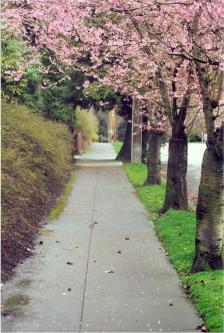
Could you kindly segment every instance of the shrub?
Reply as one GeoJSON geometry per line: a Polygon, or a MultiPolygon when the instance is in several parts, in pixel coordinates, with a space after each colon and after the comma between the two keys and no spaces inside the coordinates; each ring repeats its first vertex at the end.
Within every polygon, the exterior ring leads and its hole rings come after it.
{"type": "Polygon", "coordinates": [[[82,137],[83,141],[83,148],[85,148],[94,140],[95,142],[98,138],[97,131],[98,133],[98,121],[96,116],[93,111],[84,109],[82,109],[79,107],[76,108],[75,117],[75,126],[77,130],[81,132],[82,137]]]}
{"type": "Polygon", "coordinates": [[[196,134],[193,134],[189,136],[188,141],[191,142],[201,142],[201,137],[200,136],[196,134]]]}
{"type": "Polygon", "coordinates": [[[26,107],[13,104],[3,104],[2,109],[2,257],[3,279],[6,279],[19,260],[27,255],[37,230],[38,225],[43,218],[50,210],[68,177],[71,169],[71,164],[72,136],[66,126],[48,121],[37,115],[30,112],[26,107]]]}

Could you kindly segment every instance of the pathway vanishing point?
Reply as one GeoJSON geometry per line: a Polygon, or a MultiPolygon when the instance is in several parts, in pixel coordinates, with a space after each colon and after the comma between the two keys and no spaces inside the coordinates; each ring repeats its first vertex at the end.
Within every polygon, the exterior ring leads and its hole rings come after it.
{"type": "Polygon", "coordinates": [[[34,255],[18,266],[15,277],[3,287],[2,302],[11,296],[24,296],[28,304],[20,307],[14,314],[2,318],[2,332],[163,332],[197,332],[196,328],[201,322],[192,305],[185,296],[179,285],[178,276],[165,255],[155,233],[153,223],[148,220],[147,213],[137,197],[122,168],[121,163],[113,161],[115,154],[111,144],[93,144],[91,150],[77,162],[74,185],[66,207],[58,219],[44,225],[42,235],[39,240],[43,241],[43,245],[37,245],[34,255]]]}

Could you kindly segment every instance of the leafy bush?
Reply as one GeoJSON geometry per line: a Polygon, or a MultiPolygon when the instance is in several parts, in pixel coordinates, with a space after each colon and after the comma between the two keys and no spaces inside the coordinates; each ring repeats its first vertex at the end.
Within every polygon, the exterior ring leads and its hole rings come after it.
{"type": "Polygon", "coordinates": [[[92,142],[92,140],[96,141],[97,137],[98,127],[98,121],[96,116],[93,111],[89,111],[85,109],[82,109],[79,107],[76,108],[75,117],[75,123],[76,129],[80,131],[82,135],[83,140],[88,144],[92,142]]]}
{"type": "Polygon", "coordinates": [[[44,120],[43,118],[29,111],[26,107],[13,104],[3,104],[2,109],[2,257],[3,279],[7,278],[13,268],[19,260],[27,255],[39,223],[46,213],[48,214],[57,196],[61,192],[71,170],[71,165],[72,135],[65,125],[59,124],[44,120]]]}
{"type": "Polygon", "coordinates": [[[56,55],[46,48],[38,56],[33,51],[31,47],[26,46],[23,40],[7,29],[2,29],[2,96],[6,102],[17,102],[20,104],[24,104],[37,113],[41,114],[48,119],[63,122],[72,129],[74,128],[74,110],[77,105],[81,105],[86,108],[89,104],[89,99],[84,96],[82,87],[85,77],[83,73],[71,70],[66,71],[66,75],[71,79],[65,79],[65,75],[58,71],[57,67],[48,60],[53,58],[56,63],[56,55]],[[47,68],[46,74],[41,71],[42,66],[47,68]],[[21,74],[17,75],[18,71],[21,74]]]}
{"type": "Polygon", "coordinates": [[[31,48],[27,47],[23,41],[17,37],[16,37],[14,33],[3,28],[2,33],[2,95],[5,100],[9,101],[16,100],[20,103],[24,103],[29,106],[33,108],[37,101],[38,97],[38,87],[41,81],[40,64],[37,58],[36,54],[33,53],[31,48]]]}
{"type": "Polygon", "coordinates": [[[92,141],[94,142],[98,142],[99,141],[99,137],[97,133],[96,132],[93,136],[92,141]]]}
{"type": "MultiPolygon", "coordinates": [[[[74,128],[74,111],[77,105],[81,105],[83,107],[88,107],[89,102],[83,94],[82,89],[84,78],[84,74],[76,71],[69,70],[65,73],[71,78],[65,80],[63,76],[56,68],[52,68],[54,66],[51,66],[51,70],[48,74],[45,74],[44,79],[46,83],[46,89],[40,89],[39,100],[39,104],[37,107],[37,112],[41,112],[47,119],[53,120],[60,121],[66,124],[73,130],[74,128]]],[[[44,55],[45,62],[49,58],[48,53],[44,55]]],[[[48,64],[44,64],[47,66],[48,64]]]]}
{"type": "Polygon", "coordinates": [[[189,136],[188,141],[191,142],[201,142],[201,140],[200,136],[197,135],[197,134],[193,134],[189,136]]]}
{"type": "Polygon", "coordinates": [[[87,88],[85,88],[83,92],[91,102],[97,109],[106,110],[111,110],[119,101],[119,97],[111,87],[107,86],[95,81],[90,83],[87,88]]]}

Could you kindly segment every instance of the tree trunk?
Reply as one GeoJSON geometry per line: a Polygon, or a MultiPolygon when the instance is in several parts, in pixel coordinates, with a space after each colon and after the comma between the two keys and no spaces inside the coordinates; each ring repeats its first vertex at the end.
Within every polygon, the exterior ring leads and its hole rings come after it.
{"type": "MultiPolygon", "coordinates": [[[[196,213],[196,227],[195,248],[196,252],[191,271],[196,272],[212,269],[222,269],[224,264],[222,253],[222,243],[224,203],[223,189],[224,181],[224,122],[220,123],[216,123],[216,108],[220,106],[220,101],[223,94],[223,87],[224,80],[223,73],[217,68],[213,70],[196,62],[196,68],[200,86],[201,94],[203,102],[203,111],[205,120],[207,136],[207,146],[203,158],[201,176],[196,213]]],[[[221,47],[224,48],[224,42],[221,47]]]]}
{"type": "Polygon", "coordinates": [[[164,204],[162,210],[161,208],[161,213],[163,213],[170,209],[182,209],[184,210],[188,208],[187,187],[187,182],[186,178],[187,172],[187,152],[188,148],[187,137],[184,130],[183,122],[178,121],[174,123],[172,130],[172,136],[169,142],[169,152],[167,172],[167,177],[166,192],[164,204]]]}
{"type": "Polygon", "coordinates": [[[160,155],[161,141],[161,134],[159,133],[154,132],[149,132],[148,137],[148,141],[149,147],[148,151],[147,168],[147,178],[144,185],[161,184],[161,173],[160,175],[161,167],[160,155]]]}
{"type": "Polygon", "coordinates": [[[131,115],[129,115],[128,118],[126,131],[125,136],[122,147],[116,158],[116,160],[120,160],[123,162],[130,162],[131,160],[131,143],[132,137],[131,139],[132,131],[132,125],[130,121],[131,121],[131,115]]]}
{"type": "Polygon", "coordinates": [[[196,237],[195,241],[196,247],[196,254],[191,271],[193,272],[203,271],[211,269],[223,269],[222,242],[223,211],[224,206],[223,189],[223,180],[224,168],[222,159],[218,156],[214,145],[208,144],[203,158],[201,178],[196,213],[196,218],[197,222],[196,229],[196,237]]]}
{"type": "Polygon", "coordinates": [[[204,154],[202,166],[201,179],[199,189],[198,200],[196,212],[196,235],[195,242],[196,252],[191,271],[194,272],[203,271],[211,269],[222,269],[224,264],[222,253],[222,238],[224,215],[224,197],[223,193],[224,177],[224,123],[222,123],[220,127],[215,130],[215,119],[214,114],[215,102],[209,99],[207,91],[204,89],[204,101],[203,109],[207,132],[207,147],[204,154]]]}

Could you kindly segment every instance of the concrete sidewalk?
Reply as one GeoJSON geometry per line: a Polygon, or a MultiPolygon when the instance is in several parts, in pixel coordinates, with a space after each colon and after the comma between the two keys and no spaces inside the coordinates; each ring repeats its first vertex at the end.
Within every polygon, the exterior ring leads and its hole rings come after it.
{"type": "MultiPolygon", "coordinates": [[[[106,168],[98,160],[98,145],[93,145],[91,153],[91,157],[95,159],[93,166],[80,162],[76,168],[74,186],[66,208],[58,219],[44,226],[41,238],[43,245],[36,246],[36,254],[18,267],[16,276],[3,288],[3,302],[11,296],[20,295],[27,297],[28,304],[20,307],[14,314],[4,317],[2,324],[2,330],[6,332],[139,332],[193,332],[201,322],[192,305],[186,298],[179,285],[178,277],[163,252],[155,234],[153,224],[148,220],[146,211],[137,198],[134,189],[128,180],[121,166],[108,161],[106,168]]],[[[112,149],[108,143],[99,149],[105,149],[109,161],[113,155],[107,152],[112,149]]]]}
{"type": "Polygon", "coordinates": [[[112,145],[107,143],[92,143],[91,147],[90,148],[85,154],[81,155],[76,155],[74,156],[75,160],[83,162],[86,161],[110,161],[115,160],[116,156],[116,154],[114,150],[112,145]]]}

